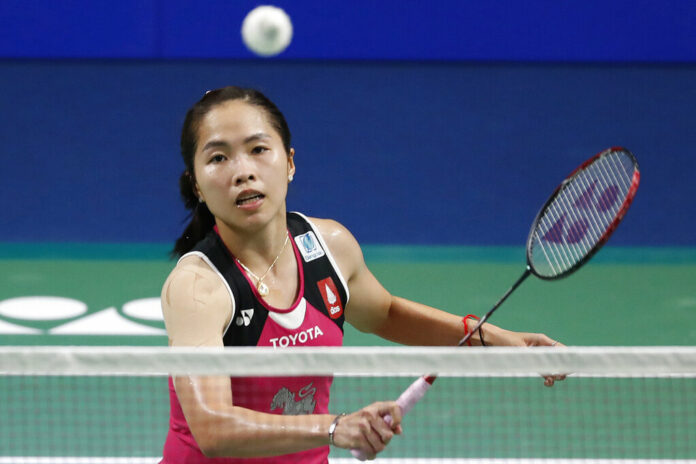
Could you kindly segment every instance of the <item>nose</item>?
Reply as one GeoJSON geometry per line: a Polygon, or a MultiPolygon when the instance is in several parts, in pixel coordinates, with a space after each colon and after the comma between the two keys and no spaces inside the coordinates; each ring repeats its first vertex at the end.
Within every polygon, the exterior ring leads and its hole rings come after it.
{"type": "Polygon", "coordinates": [[[247,182],[255,180],[254,163],[246,156],[241,156],[237,158],[237,162],[234,167],[234,175],[233,180],[235,185],[240,185],[247,182]]]}

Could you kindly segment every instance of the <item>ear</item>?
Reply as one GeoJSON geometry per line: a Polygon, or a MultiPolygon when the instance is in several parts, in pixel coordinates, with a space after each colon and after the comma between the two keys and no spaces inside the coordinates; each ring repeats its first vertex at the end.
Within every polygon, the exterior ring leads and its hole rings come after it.
{"type": "Polygon", "coordinates": [[[191,187],[195,196],[198,198],[199,202],[204,203],[205,201],[198,184],[194,176],[190,174],[191,180],[191,187]]]}
{"type": "Polygon", "coordinates": [[[290,179],[294,176],[296,168],[295,167],[294,158],[295,152],[294,148],[291,148],[288,154],[288,178],[290,179]]]}

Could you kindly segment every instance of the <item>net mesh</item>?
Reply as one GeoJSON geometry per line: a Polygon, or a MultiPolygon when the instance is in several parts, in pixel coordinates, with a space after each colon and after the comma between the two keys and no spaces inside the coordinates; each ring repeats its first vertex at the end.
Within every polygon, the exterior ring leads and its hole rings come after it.
{"type": "Polygon", "coordinates": [[[594,248],[617,217],[626,198],[633,185],[635,169],[634,159],[628,152],[621,150],[611,150],[580,171],[568,182],[564,184],[556,197],[546,208],[530,238],[530,260],[537,274],[546,277],[556,277],[570,270],[594,248]]]}
{"type": "MultiPolygon", "coordinates": [[[[267,350],[261,349],[192,350],[155,349],[4,348],[0,353],[0,463],[95,462],[152,463],[160,461],[169,421],[168,375],[196,374],[243,376],[304,376],[330,373],[334,376],[329,407],[331,413],[353,412],[375,401],[394,399],[422,372],[436,372],[441,375],[422,401],[403,420],[404,435],[394,439],[379,458],[379,462],[414,463],[496,462],[567,461],[696,462],[696,348],[676,348],[462,349],[367,348],[267,350]],[[565,381],[551,388],[544,387],[539,372],[571,372],[565,381]]],[[[356,462],[347,451],[333,448],[330,463],[356,462]]],[[[287,401],[301,402],[301,396],[295,391],[287,401]]]]}

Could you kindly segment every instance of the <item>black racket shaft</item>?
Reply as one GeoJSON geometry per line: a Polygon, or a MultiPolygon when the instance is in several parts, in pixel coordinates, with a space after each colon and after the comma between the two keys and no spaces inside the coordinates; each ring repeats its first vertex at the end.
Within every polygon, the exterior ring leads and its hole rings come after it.
{"type": "Polygon", "coordinates": [[[467,332],[467,334],[459,341],[458,346],[463,346],[481,326],[495,311],[522,283],[531,273],[531,267],[528,265],[524,272],[520,277],[485,315],[481,317],[473,329],[467,332]]]}

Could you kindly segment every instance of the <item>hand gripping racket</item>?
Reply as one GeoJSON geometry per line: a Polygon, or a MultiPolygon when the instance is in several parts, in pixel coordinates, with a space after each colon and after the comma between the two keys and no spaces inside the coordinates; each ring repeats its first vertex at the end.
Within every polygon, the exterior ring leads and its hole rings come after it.
{"type": "MultiPolygon", "coordinates": [[[[636,158],[626,148],[612,147],[599,153],[586,161],[562,181],[539,211],[531,227],[526,246],[527,266],[522,275],[499,300],[457,344],[461,347],[525,279],[531,274],[545,280],[554,280],[567,276],[581,267],[604,245],[626,213],[636,193],[641,178],[636,158]]],[[[437,375],[427,375],[418,379],[402,393],[397,401],[404,415],[422,398],[435,380],[437,375]]],[[[361,461],[367,457],[359,450],[354,449],[351,454],[361,461]]],[[[391,425],[391,416],[387,415],[383,419],[391,425]]]]}

